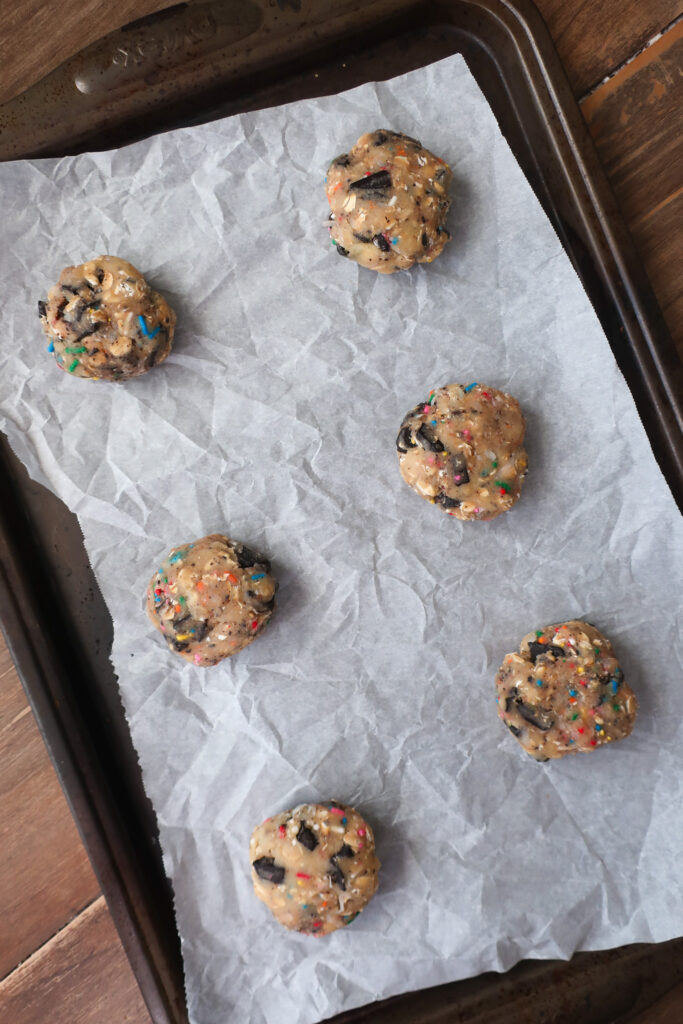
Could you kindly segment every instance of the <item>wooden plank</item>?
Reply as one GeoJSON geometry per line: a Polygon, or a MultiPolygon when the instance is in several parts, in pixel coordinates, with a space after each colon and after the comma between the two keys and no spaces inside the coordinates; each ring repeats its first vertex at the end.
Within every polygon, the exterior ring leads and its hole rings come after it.
{"type": "Polygon", "coordinates": [[[5,644],[0,635],[0,822],[0,979],[99,895],[99,888],[5,644]]]}
{"type": "Polygon", "coordinates": [[[650,39],[676,19],[683,11],[682,0],[587,0],[535,0],[536,5],[546,22],[576,97],[581,97],[641,49],[650,39]]]}
{"type": "Polygon", "coordinates": [[[70,924],[0,983],[0,1020],[13,1024],[35,1024],[48,1021],[52,1024],[152,1024],[106,907],[105,898],[101,896],[70,924]]]}
{"type": "Polygon", "coordinates": [[[616,196],[640,253],[675,342],[683,353],[683,192],[681,186],[681,170],[683,163],[683,20],[581,103],[581,108],[616,196]]]}

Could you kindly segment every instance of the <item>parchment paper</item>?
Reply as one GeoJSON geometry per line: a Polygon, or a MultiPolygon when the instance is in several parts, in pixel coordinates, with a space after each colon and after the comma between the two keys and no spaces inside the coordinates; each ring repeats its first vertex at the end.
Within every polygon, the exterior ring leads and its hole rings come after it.
{"type": "Polygon", "coordinates": [[[310,1022],[389,994],[509,966],[522,957],[569,957],[573,951],[676,936],[683,920],[681,803],[683,772],[680,621],[681,522],[591,305],[464,63],[457,56],[390,82],[166,134],[119,151],[0,166],[4,243],[0,257],[3,303],[0,339],[2,427],[33,477],[47,484],[78,514],[90,558],[115,624],[113,659],[146,786],[156,811],[183,944],[191,1019],[196,1024],[310,1022]],[[543,765],[529,761],[495,716],[493,676],[527,630],[568,617],[587,617],[611,637],[642,708],[633,738],[591,755],[543,765]],[[327,239],[323,178],[328,161],[366,131],[383,125],[414,135],[452,164],[455,176],[451,243],[435,264],[384,279],[337,257],[327,239]],[[519,506],[492,523],[461,524],[420,500],[400,481],[394,443],[401,417],[432,388],[453,380],[487,382],[517,395],[527,415],[530,471],[519,506]],[[249,833],[265,816],[303,801],[331,796],[357,805],[375,826],[382,867],[380,893],[352,927],[321,941],[283,931],[250,892],[249,833]],[[104,252],[122,255],[141,268],[177,309],[179,326],[173,354],[164,366],[126,385],[84,382],[58,371],[39,329],[35,306],[63,267],[104,252]],[[168,547],[220,530],[270,554],[281,582],[279,608],[266,634],[228,663],[202,671],[169,654],[141,610],[145,584],[168,547]]]}

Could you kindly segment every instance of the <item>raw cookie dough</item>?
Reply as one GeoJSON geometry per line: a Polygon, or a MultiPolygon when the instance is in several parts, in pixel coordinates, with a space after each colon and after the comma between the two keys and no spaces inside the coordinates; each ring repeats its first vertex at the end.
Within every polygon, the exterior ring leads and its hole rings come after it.
{"type": "Polygon", "coordinates": [[[50,340],[49,348],[61,368],[77,377],[122,381],[146,372],[166,359],[171,349],[176,316],[164,298],[150,287],[138,270],[121,258],[104,255],[79,266],[66,267],[60,275],[58,283],[49,290],[47,301],[38,302],[39,315],[44,332],[50,340]]]}
{"type": "Polygon", "coordinates": [[[573,620],[528,634],[521,642],[519,654],[508,654],[496,676],[498,714],[525,750],[538,761],[552,760],[578,751],[589,752],[597,747],[627,737],[633,729],[637,711],[637,703],[634,693],[626,683],[610,641],[593,626],[583,621],[573,620]]]}
{"type": "Polygon", "coordinates": [[[448,192],[452,176],[449,166],[408,136],[384,128],[362,136],[349,152],[336,158],[327,170],[326,190],[331,209],[329,224],[331,239],[339,254],[350,258],[363,266],[385,274],[412,267],[415,263],[432,262],[440,253],[451,236],[444,226],[450,203],[448,192]]]}
{"type": "Polygon", "coordinates": [[[489,520],[510,509],[519,500],[523,479],[527,470],[527,456],[523,446],[525,420],[517,400],[504,392],[488,386],[473,383],[467,386],[451,384],[431,392],[426,401],[416,406],[403,420],[396,441],[400,471],[405,481],[421,496],[449,514],[463,520],[489,520]]]}
{"type": "Polygon", "coordinates": [[[250,856],[255,893],[286,928],[309,934],[325,935],[347,925],[362,911],[377,889],[380,863],[376,856],[372,830],[356,810],[331,800],[327,803],[302,805],[268,819],[254,830],[250,842],[250,856]]]}
{"type": "Polygon", "coordinates": [[[271,573],[269,561],[247,547],[220,534],[214,534],[172,549],[152,578],[147,591],[147,612],[154,625],[162,632],[170,649],[200,667],[212,666],[247,646],[269,622],[274,607],[277,584],[271,573]]]}

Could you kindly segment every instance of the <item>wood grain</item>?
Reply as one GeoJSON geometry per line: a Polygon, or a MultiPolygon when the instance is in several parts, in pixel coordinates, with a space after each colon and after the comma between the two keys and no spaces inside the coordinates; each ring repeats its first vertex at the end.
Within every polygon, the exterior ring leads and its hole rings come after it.
{"type": "Polygon", "coordinates": [[[683,189],[680,184],[683,165],[683,25],[683,20],[581,103],[581,108],[618,201],[640,253],[673,337],[683,354],[683,189]]]}
{"type": "Polygon", "coordinates": [[[579,98],[631,57],[659,32],[674,21],[683,11],[681,0],[534,0],[547,25],[575,95],[579,98]]]}
{"type": "Polygon", "coordinates": [[[5,644],[0,635],[0,826],[0,979],[100,894],[99,888],[5,644]]]}
{"type": "Polygon", "coordinates": [[[152,1024],[106,907],[105,898],[101,896],[70,924],[0,983],[0,1020],[13,1024],[140,1024],[152,1024]]]}

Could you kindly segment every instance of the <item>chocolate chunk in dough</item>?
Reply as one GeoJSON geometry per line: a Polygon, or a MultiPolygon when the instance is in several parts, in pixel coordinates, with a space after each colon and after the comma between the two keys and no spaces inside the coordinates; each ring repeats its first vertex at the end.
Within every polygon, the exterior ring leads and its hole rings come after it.
{"type": "Polygon", "coordinates": [[[414,139],[385,128],[362,136],[340,164],[340,157],[333,161],[328,170],[326,188],[332,217],[328,224],[332,242],[362,266],[384,273],[410,268],[416,263],[430,262],[440,254],[450,237],[443,227],[451,203],[448,192],[452,175],[448,166],[414,139]]]}
{"type": "Polygon", "coordinates": [[[297,841],[307,848],[309,850],[314,850],[318,844],[318,841],[313,830],[309,829],[302,821],[296,836],[297,841]]]}
{"type": "Polygon", "coordinates": [[[507,654],[496,677],[498,714],[526,752],[539,761],[556,759],[575,752],[589,752],[597,747],[627,737],[633,729],[637,712],[637,702],[632,690],[625,682],[610,641],[595,627],[583,621],[572,620],[526,635],[520,645],[520,653],[507,654]]]}
{"type": "Polygon", "coordinates": [[[104,255],[79,266],[70,266],[63,270],[56,285],[49,290],[47,301],[38,302],[42,327],[53,347],[58,366],[75,377],[123,381],[144,373],[165,360],[171,349],[176,320],[175,314],[164,298],[150,287],[138,270],[122,259],[104,255]]]}
{"type": "Polygon", "coordinates": [[[249,846],[254,890],[280,923],[287,928],[308,934],[325,935],[349,924],[366,905],[377,889],[380,864],[376,856],[372,830],[358,812],[345,805],[330,801],[326,803],[303,805],[268,819],[254,830],[249,846]],[[314,835],[316,841],[314,846],[301,842],[302,828],[314,835]],[[271,878],[275,866],[283,872],[271,878]]]}
{"type": "Polygon", "coordinates": [[[260,633],[270,620],[274,606],[277,583],[271,574],[269,562],[245,546],[218,533],[172,549],[152,578],[147,591],[147,609],[149,617],[165,638],[171,649],[198,666],[205,667],[214,665],[245,647],[260,633]]]}
{"type": "Polygon", "coordinates": [[[265,881],[275,884],[279,884],[284,880],[285,874],[285,868],[281,866],[276,865],[272,857],[262,857],[252,862],[252,866],[259,878],[265,881]]]}
{"type": "Polygon", "coordinates": [[[452,516],[465,520],[489,520],[510,509],[520,497],[523,480],[527,470],[527,457],[523,446],[525,423],[519,404],[513,397],[494,388],[475,383],[470,385],[451,384],[433,391],[425,402],[417,406],[404,418],[397,439],[399,467],[404,480],[421,496],[452,516]]]}

